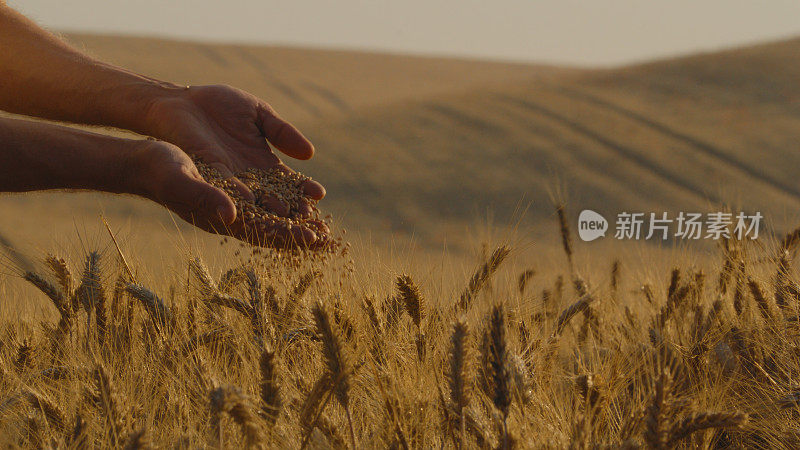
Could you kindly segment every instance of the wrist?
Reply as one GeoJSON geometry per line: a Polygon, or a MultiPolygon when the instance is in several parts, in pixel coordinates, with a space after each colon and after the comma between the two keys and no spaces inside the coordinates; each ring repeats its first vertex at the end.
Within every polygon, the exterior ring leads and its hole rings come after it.
{"type": "Polygon", "coordinates": [[[152,159],[152,154],[160,143],[150,139],[144,140],[128,140],[127,144],[122,152],[120,152],[120,157],[117,174],[122,192],[147,198],[153,198],[152,186],[150,182],[152,169],[150,166],[152,159]]]}
{"type": "Polygon", "coordinates": [[[189,87],[154,80],[146,79],[130,85],[123,90],[122,103],[127,114],[126,123],[121,124],[120,128],[128,129],[143,135],[161,138],[163,133],[160,129],[163,125],[161,117],[163,116],[161,112],[172,105],[182,102],[189,87]]]}

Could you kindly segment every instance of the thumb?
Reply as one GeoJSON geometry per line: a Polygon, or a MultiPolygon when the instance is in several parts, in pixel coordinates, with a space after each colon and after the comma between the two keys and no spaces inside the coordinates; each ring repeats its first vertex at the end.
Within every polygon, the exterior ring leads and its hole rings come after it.
{"type": "Polygon", "coordinates": [[[175,183],[170,196],[172,201],[167,203],[168,207],[176,212],[185,220],[208,231],[221,232],[236,219],[236,206],[230,197],[222,190],[208,183],[201,178],[192,177],[188,174],[175,183]]]}

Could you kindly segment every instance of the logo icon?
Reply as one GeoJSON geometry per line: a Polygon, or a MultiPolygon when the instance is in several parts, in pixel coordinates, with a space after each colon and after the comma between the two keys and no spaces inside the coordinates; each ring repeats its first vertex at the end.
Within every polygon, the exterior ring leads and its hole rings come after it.
{"type": "Polygon", "coordinates": [[[578,225],[578,232],[581,239],[587,242],[592,241],[600,237],[604,237],[608,228],[608,221],[603,216],[596,212],[587,209],[582,211],[579,216],[578,225]]]}

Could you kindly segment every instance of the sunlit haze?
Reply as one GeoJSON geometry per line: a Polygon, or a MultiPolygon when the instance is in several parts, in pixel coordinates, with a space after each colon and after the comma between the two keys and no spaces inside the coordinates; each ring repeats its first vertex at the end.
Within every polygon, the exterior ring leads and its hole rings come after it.
{"type": "Polygon", "coordinates": [[[608,65],[788,37],[800,33],[800,2],[793,0],[746,1],[738,0],[610,0],[600,1],[568,0],[411,0],[397,1],[375,0],[296,0],[285,2],[246,0],[219,1],[215,0],[76,0],[67,2],[48,0],[10,0],[9,4],[53,29],[175,37],[184,39],[360,49],[583,65],[608,65]]]}

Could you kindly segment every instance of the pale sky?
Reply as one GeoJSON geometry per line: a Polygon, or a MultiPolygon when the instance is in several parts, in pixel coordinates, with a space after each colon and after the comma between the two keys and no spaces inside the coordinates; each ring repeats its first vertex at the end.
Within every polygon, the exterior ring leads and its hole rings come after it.
{"type": "Polygon", "coordinates": [[[9,4],[46,26],[54,29],[162,36],[196,40],[360,49],[583,65],[611,65],[698,51],[715,49],[800,35],[800,0],[384,0],[194,0],[8,0],[9,4]]]}

